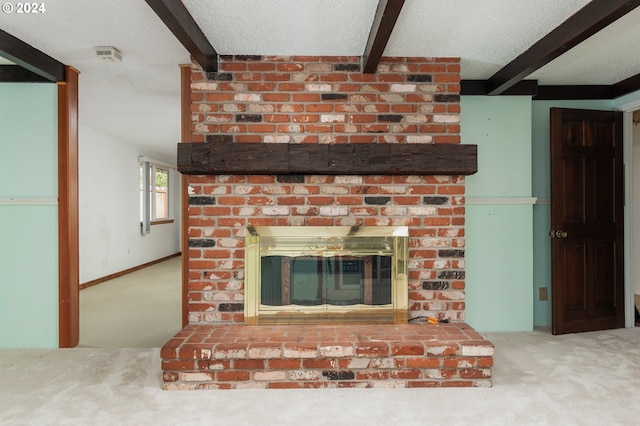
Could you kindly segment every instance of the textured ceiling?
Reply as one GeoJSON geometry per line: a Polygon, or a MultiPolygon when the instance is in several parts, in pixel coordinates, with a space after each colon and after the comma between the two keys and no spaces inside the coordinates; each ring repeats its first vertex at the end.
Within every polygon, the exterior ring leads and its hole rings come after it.
{"type": "Polygon", "coordinates": [[[481,0],[459,0],[453,1],[431,0],[406,0],[385,52],[388,56],[412,56],[461,57],[462,79],[485,79],[489,77],[589,2],[588,0],[481,0]]]}
{"type": "MultiPolygon", "coordinates": [[[[189,63],[189,54],[143,0],[112,0],[108,1],[58,0],[47,4],[46,13],[37,15],[0,14],[0,28],[60,61],[80,70],[80,123],[127,141],[151,147],[174,157],[179,135],[179,64],[189,63]],[[104,62],[94,56],[94,46],[116,46],[125,57],[121,63],[104,62]]],[[[586,4],[589,0],[406,0],[385,52],[388,56],[428,56],[461,57],[463,79],[487,79],[586,4]]],[[[363,55],[378,2],[374,0],[182,0],[219,54],[282,55],[363,55]]],[[[612,84],[640,72],[640,8],[527,77],[539,79],[540,84],[612,84]]]]}
{"type": "Polygon", "coordinates": [[[640,8],[636,8],[610,26],[602,30],[591,37],[585,42],[575,47],[529,76],[532,79],[538,79],[548,85],[581,84],[613,84],[632,76],[640,73],[640,8]]]}
{"type": "Polygon", "coordinates": [[[378,0],[243,0],[218,0],[213,2],[206,0],[184,0],[183,2],[195,20],[220,54],[273,55],[362,55],[364,50],[377,6],[378,0]]]}

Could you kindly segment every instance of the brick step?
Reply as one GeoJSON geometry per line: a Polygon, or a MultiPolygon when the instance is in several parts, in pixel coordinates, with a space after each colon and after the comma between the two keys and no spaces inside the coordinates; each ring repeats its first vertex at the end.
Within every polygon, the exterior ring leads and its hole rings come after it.
{"type": "Polygon", "coordinates": [[[432,325],[420,324],[337,325],[296,325],[252,326],[221,324],[189,324],[161,349],[164,389],[169,390],[216,389],[316,388],[371,388],[452,387],[491,387],[494,345],[465,323],[456,323],[432,325]]]}

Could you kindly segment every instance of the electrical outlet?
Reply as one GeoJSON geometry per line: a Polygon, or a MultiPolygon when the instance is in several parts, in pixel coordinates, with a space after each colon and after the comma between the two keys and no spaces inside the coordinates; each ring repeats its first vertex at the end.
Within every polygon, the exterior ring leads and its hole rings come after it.
{"type": "Polygon", "coordinates": [[[542,301],[548,300],[548,288],[546,287],[540,287],[539,290],[539,300],[542,301]]]}

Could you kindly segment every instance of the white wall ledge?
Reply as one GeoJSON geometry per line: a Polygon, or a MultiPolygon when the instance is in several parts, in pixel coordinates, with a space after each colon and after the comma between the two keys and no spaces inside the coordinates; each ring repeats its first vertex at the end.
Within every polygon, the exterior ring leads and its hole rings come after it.
{"type": "Polygon", "coordinates": [[[533,205],[538,202],[538,198],[534,197],[465,197],[465,205],[533,205]]]}
{"type": "Polygon", "coordinates": [[[26,206],[58,206],[58,198],[32,198],[12,197],[7,198],[0,198],[0,205],[26,206]]]}

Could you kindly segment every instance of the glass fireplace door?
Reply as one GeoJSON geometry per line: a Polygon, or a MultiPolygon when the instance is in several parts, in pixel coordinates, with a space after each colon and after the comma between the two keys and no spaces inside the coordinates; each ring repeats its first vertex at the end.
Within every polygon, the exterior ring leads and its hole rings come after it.
{"type": "Polygon", "coordinates": [[[322,306],[325,310],[330,306],[383,305],[392,305],[392,295],[391,256],[372,255],[359,257],[351,256],[320,257],[316,256],[289,257],[285,256],[266,256],[261,258],[261,304],[268,306],[322,306]]]}
{"type": "Polygon", "coordinates": [[[407,310],[407,227],[256,227],[249,228],[245,243],[246,284],[245,289],[245,324],[274,323],[345,322],[406,322],[407,310]]]}

